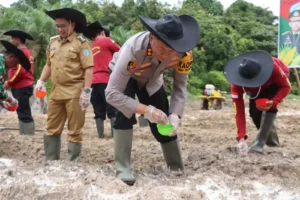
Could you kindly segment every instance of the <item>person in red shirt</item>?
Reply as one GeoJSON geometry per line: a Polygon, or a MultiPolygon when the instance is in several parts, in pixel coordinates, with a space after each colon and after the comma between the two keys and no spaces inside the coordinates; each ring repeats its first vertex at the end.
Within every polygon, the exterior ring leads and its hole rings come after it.
{"type": "MultiPolygon", "coordinates": [[[[91,102],[93,106],[95,117],[97,130],[99,138],[104,138],[104,121],[106,118],[106,112],[111,124],[111,128],[113,126],[115,119],[115,108],[110,105],[106,102],[105,95],[105,90],[107,86],[109,79],[110,73],[108,67],[109,62],[111,61],[114,53],[119,51],[120,47],[109,37],[110,33],[109,29],[103,26],[97,21],[88,26],[86,31],[84,33],[85,36],[93,41],[92,48],[94,59],[93,78],[92,82],[92,86],[93,90],[91,96],[91,102]]],[[[112,129],[111,130],[111,135],[113,135],[112,129]]]]}
{"type": "Polygon", "coordinates": [[[272,57],[265,51],[251,51],[238,56],[229,61],[225,67],[224,72],[226,78],[231,84],[231,93],[235,115],[237,131],[238,150],[241,155],[246,155],[248,151],[248,146],[246,142],[247,137],[246,129],[245,110],[243,94],[246,93],[250,96],[249,109],[250,116],[258,130],[258,134],[254,143],[250,148],[251,151],[263,153],[263,146],[266,144],[271,147],[279,147],[279,142],[274,123],[275,118],[278,111],[277,107],[289,93],[292,88],[288,79],[289,75],[289,70],[287,66],[282,63],[279,59],[272,57]],[[266,106],[260,106],[256,105],[255,100],[262,98],[267,98],[268,99],[266,106]]]}
{"type": "Polygon", "coordinates": [[[19,106],[17,110],[19,121],[20,134],[29,135],[33,135],[35,132],[34,120],[32,114],[29,100],[33,93],[33,89],[34,79],[33,75],[34,69],[34,59],[31,52],[25,45],[26,39],[33,40],[32,36],[25,32],[20,30],[11,30],[2,34],[11,36],[11,42],[20,49],[21,49],[29,60],[31,64],[31,68],[27,71],[20,65],[8,70],[8,80],[5,82],[4,87],[6,89],[11,88],[12,94],[19,102],[19,106]]]}

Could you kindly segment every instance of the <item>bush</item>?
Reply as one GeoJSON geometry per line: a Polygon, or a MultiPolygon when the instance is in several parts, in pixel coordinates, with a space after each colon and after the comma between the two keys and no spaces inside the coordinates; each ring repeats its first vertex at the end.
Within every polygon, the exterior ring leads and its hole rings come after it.
{"type": "Polygon", "coordinates": [[[292,85],[291,92],[289,93],[296,95],[300,95],[300,89],[297,84],[298,83],[292,83],[292,85]]]}

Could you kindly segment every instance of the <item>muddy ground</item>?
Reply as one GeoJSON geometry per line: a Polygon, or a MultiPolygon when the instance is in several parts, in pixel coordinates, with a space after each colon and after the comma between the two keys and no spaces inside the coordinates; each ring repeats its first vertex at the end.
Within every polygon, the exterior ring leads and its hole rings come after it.
{"type": "MultiPolygon", "coordinates": [[[[43,132],[37,132],[35,136],[20,136],[18,131],[10,131],[4,130],[0,132],[0,199],[44,200],[61,199],[73,200],[78,199],[121,199],[142,200],[213,199],[282,199],[287,200],[300,199],[300,102],[296,100],[287,100],[281,107],[276,122],[281,144],[281,148],[265,148],[265,154],[250,154],[246,157],[237,156],[235,136],[235,125],[233,117],[233,110],[229,104],[219,111],[201,111],[199,101],[189,101],[182,123],[180,131],[180,140],[185,168],[185,173],[178,173],[170,172],[166,167],[160,146],[154,139],[148,128],[135,127],[132,155],[132,166],[137,179],[136,184],[131,187],[126,185],[121,181],[115,178],[113,151],[113,140],[109,137],[110,126],[108,120],[105,125],[106,139],[98,139],[91,107],[86,116],[85,133],[82,153],[77,163],[71,163],[67,161],[67,152],[66,129],[63,133],[61,160],[44,163],[43,132]]],[[[0,126],[17,127],[17,117],[15,113],[0,114],[0,126]]],[[[44,129],[47,116],[34,113],[37,129],[44,129]]],[[[257,132],[247,116],[249,138],[248,142],[251,144],[257,132]]]]}

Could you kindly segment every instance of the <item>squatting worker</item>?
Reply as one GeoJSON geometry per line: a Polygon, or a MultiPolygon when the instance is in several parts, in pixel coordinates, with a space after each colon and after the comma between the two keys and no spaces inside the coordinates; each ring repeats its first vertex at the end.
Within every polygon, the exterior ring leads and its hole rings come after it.
{"type": "Polygon", "coordinates": [[[274,123],[275,118],[278,111],[277,107],[289,93],[292,88],[288,79],[289,75],[289,70],[287,66],[283,64],[280,60],[270,55],[264,51],[252,51],[240,55],[232,59],[225,67],[225,76],[230,83],[231,81],[231,94],[235,112],[237,132],[238,150],[241,155],[246,155],[248,151],[248,146],[246,141],[248,137],[246,131],[245,109],[243,95],[244,93],[248,93],[250,97],[249,108],[250,116],[258,130],[257,138],[254,143],[250,148],[251,151],[263,153],[263,146],[266,144],[271,147],[279,147],[279,141],[274,123]],[[267,98],[268,100],[265,105],[256,105],[256,99],[267,98]]]}

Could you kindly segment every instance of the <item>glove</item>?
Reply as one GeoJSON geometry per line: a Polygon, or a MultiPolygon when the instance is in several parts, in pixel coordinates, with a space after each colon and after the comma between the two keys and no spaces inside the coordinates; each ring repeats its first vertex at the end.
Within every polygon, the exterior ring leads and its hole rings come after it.
{"type": "Polygon", "coordinates": [[[173,114],[169,115],[169,118],[168,118],[171,125],[173,125],[173,130],[171,134],[168,136],[175,136],[177,133],[177,129],[179,125],[180,121],[180,119],[177,114],[173,114]]]}
{"type": "Polygon", "coordinates": [[[239,155],[243,156],[247,156],[248,152],[248,146],[246,142],[244,141],[242,141],[238,143],[237,148],[238,146],[238,151],[239,155]]]}
{"type": "Polygon", "coordinates": [[[83,89],[81,94],[80,97],[79,103],[82,110],[86,110],[87,108],[90,104],[90,100],[91,96],[92,88],[87,88],[83,89]]]}
{"type": "Polygon", "coordinates": [[[144,112],[144,117],[150,121],[151,123],[166,124],[168,123],[168,118],[166,114],[162,111],[158,109],[157,109],[153,106],[149,105],[147,108],[145,114],[144,112]]]}
{"type": "Polygon", "coordinates": [[[44,82],[40,80],[38,80],[34,90],[37,91],[35,90],[41,91],[45,91],[46,92],[45,82],[44,82]]]}
{"type": "Polygon", "coordinates": [[[16,111],[18,107],[18,102],[15,98],[11,97],[12,98],[12,102],[10,103],[6,101],[3,101],[1,105],[7,110],[10,111],[16,111]]]}

